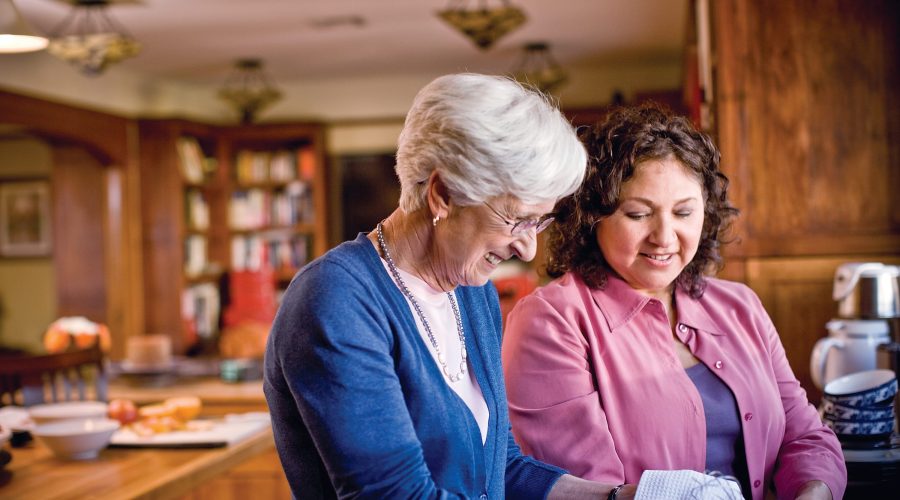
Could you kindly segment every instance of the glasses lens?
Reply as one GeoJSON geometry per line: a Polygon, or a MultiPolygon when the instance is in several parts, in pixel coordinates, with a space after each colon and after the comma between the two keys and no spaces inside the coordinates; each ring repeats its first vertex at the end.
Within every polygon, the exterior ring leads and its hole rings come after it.
{"type": "Polygon", "coordinates": [[[537,223],[536,230],[537,233],[540,233],[546,229],[554,222],[555,218],[553,217],[548,217],[543,219],[537,223]]]}
{"type": "Polygon", "coordinates": [[[523,220],[516,223],[511,230],[511,235],[520,235],[532,229],[534,229],[537,234],[543,231],[553,222],[554,218],[552,217],[546,217],[548,218],[537,220],[523,220]]]}

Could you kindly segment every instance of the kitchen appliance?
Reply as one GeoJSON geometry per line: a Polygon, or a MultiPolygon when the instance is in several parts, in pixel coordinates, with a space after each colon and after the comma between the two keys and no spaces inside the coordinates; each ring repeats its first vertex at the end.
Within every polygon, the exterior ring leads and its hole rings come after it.
{"type": "Polygon", "coordinates": [[[829,336],[820,339],[815,343],[810,362],[810,371],[813,384],[821,390],[828,382],[845,375],[879,368],[878,355],[878,346],[891,342],[889,323],[884,320],[866,320],[836,319],[825,324],[829,336]]]}
{"type": "Polygon", "coordinates": [[[843,318],[878,319],[900,318],[900,266],[887,265],[880,263],[850,263],[839,266],[836,271],[833,292],[833,297],[838,303],[838,315],[843,318]]]}
{"type": "MultiPolygon", "coordinates": [[[[826,324],[828,336],[818,341],[811,356],[811,371],[814,383],[821,389],[827,382],[839,376],[877,368],[891,369],[900,378],[900,267],[881,263],[845,263],[836,269],[832,296],[837,304],[837,317],[826,324]]],[[[895,421],[894,433],[885,440],[862,442],[842,440],[841,444],[848,472],[848,486],[845,499],[893,498],[900,483],[900,439],[895,421]]]]}

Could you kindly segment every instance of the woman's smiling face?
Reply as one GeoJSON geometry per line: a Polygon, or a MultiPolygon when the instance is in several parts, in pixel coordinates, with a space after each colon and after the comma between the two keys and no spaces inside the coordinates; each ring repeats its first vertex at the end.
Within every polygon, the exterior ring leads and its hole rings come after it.
{"type": "Polygon", "coordinates": [[[462,208],[458,216],[449,221],[438,221],[436,231],[444,234],[435,253],[443,266],[443,282],[452,285],[480,286],[485,284],[499,264],[513,257],[526,261],[532,260],[536,252],[536,234],[534,228],[516,235],[510,235],[511,226],[505,221],[516,222],[525,219],[536,220],[553,210],[554,201],[532,205],[525,204],[510,196],[494,197],[487,202],[499,212],[495,214],[488,205],[477,205],[462,208]]]}
{"type": "Polygon", "coordinates": [[[696,254],[704,224],[704,198],[701,184],[697,177],[672,156],[659,160],[650,160],[637,164],[633,177],[622,185],[618,206],[615,212],[597,223],[596,240],[609,266],[633,288],[644,294],[663,299],[670,293],[671,285],[696,254]]]}

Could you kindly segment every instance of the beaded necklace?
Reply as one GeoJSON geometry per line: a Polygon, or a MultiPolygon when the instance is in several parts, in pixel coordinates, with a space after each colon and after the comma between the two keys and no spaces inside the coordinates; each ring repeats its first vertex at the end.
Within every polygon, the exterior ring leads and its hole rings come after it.
{"type": "Polygon", "coordinates": [[[452,383],[458,382],[467,371],[467,352],[465,344],[465,337],[460,313],[455,299],[452,292],[446,292],[454,314],[461,347],[461,359],[459,373],[454,374],[450,372],[444,355],[439,346],[428,322],[419,304],[410,291],[403,280],[389,252],[383,236],[382,221],[377,224],[377,238],[381,249],[392,275],[401,291],[412,305],[426,331],[429,340],[436,354],[443,373],[452,383]]]}

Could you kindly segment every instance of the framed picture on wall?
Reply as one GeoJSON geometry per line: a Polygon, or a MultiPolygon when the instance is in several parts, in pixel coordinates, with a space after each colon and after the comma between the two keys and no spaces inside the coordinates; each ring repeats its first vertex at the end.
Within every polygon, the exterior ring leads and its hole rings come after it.
{"type": "Polygon", "coordinates": [[[40,257],[49,256],[51,252],[50,207],[50,190],[48,181],[18,181],[0,182],[0,257],[40,257]]]}

